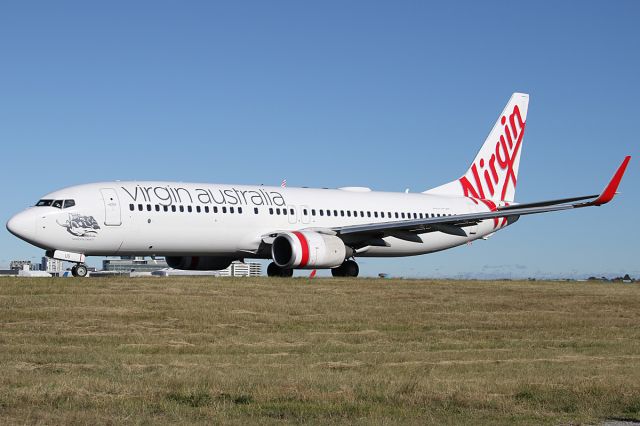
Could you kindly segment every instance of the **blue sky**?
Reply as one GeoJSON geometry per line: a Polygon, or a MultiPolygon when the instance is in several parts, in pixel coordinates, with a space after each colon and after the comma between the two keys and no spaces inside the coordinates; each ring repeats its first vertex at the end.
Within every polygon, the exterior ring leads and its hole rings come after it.
{"type": "MultiPolygon", "coordinates": [[[[2,151],[0,219],[5,220],[53,189],[88,181],[138,179],[277,184],[286,177],[290,186],[369,186],[378,190],[421,191],[458,177],[467,168],[512,92],[523,91],[531,96],[516,199],[521,202],[598,192],[626,154],[634,155],[615,202],[605,207],[527,217],[485,242],[416,258],[360,261],[364,274],[388,273],[406,276],[576,276],[625,272],[640,275],[638,260],[638,129],[640,89],[640,3],[635,1],[595,2],[387,2],[227,2],[26,2],[4,2],[0,7],[0,138],[2,151]]],[[[39,258],[42,252],[13,237],[3,227],[0,233],[0,268],[15,258],[39,258]]]]}

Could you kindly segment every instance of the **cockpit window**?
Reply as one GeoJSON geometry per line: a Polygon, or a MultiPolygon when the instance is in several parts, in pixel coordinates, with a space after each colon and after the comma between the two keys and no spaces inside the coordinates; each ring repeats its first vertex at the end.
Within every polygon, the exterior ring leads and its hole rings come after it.
{"type": "Polygon", "coordinates": [[[61,209],[65,208],[69,208],[75,206],[75,200],[56,200],[46,199],[42,199],[37,202],[35,206],[40,207],[49,207],[49,206],[61,209]]]}

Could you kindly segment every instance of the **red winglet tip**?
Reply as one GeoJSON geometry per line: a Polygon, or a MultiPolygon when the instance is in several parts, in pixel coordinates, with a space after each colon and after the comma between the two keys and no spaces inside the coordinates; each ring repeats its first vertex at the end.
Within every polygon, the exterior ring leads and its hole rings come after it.
{"type": "Polygon", "coordinates": [[[625,172],[627,166],[630,160],[631,156],[626,156],[614,175],[606,187],[603,191],[598,198],[590,204],[598,206],[605,204],[609,202],[614,198],[615,194],[625,172]]]}

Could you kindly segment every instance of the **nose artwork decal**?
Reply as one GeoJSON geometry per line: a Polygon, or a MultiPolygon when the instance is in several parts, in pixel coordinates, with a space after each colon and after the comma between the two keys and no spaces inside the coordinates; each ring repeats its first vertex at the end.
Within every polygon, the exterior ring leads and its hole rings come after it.
{"type": "Polygon", "coordinates": [[[91,237],[97,235],[100,226],[93,216],[86,216],[78,214],[69,213],[68,218],[65,222],[57,222],[60,226],[65,227],[70,234],[80,237],[91,237]]]}

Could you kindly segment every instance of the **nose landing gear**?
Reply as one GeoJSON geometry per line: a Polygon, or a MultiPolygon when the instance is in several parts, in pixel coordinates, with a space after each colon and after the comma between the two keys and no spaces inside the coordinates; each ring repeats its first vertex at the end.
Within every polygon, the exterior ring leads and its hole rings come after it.
{"type": "Polygon", "coordinates": [[[72,275],[75,277],[86,277],[88,272],[87,267],[83,264],[77,264],[71,268],[72,275]]]}

